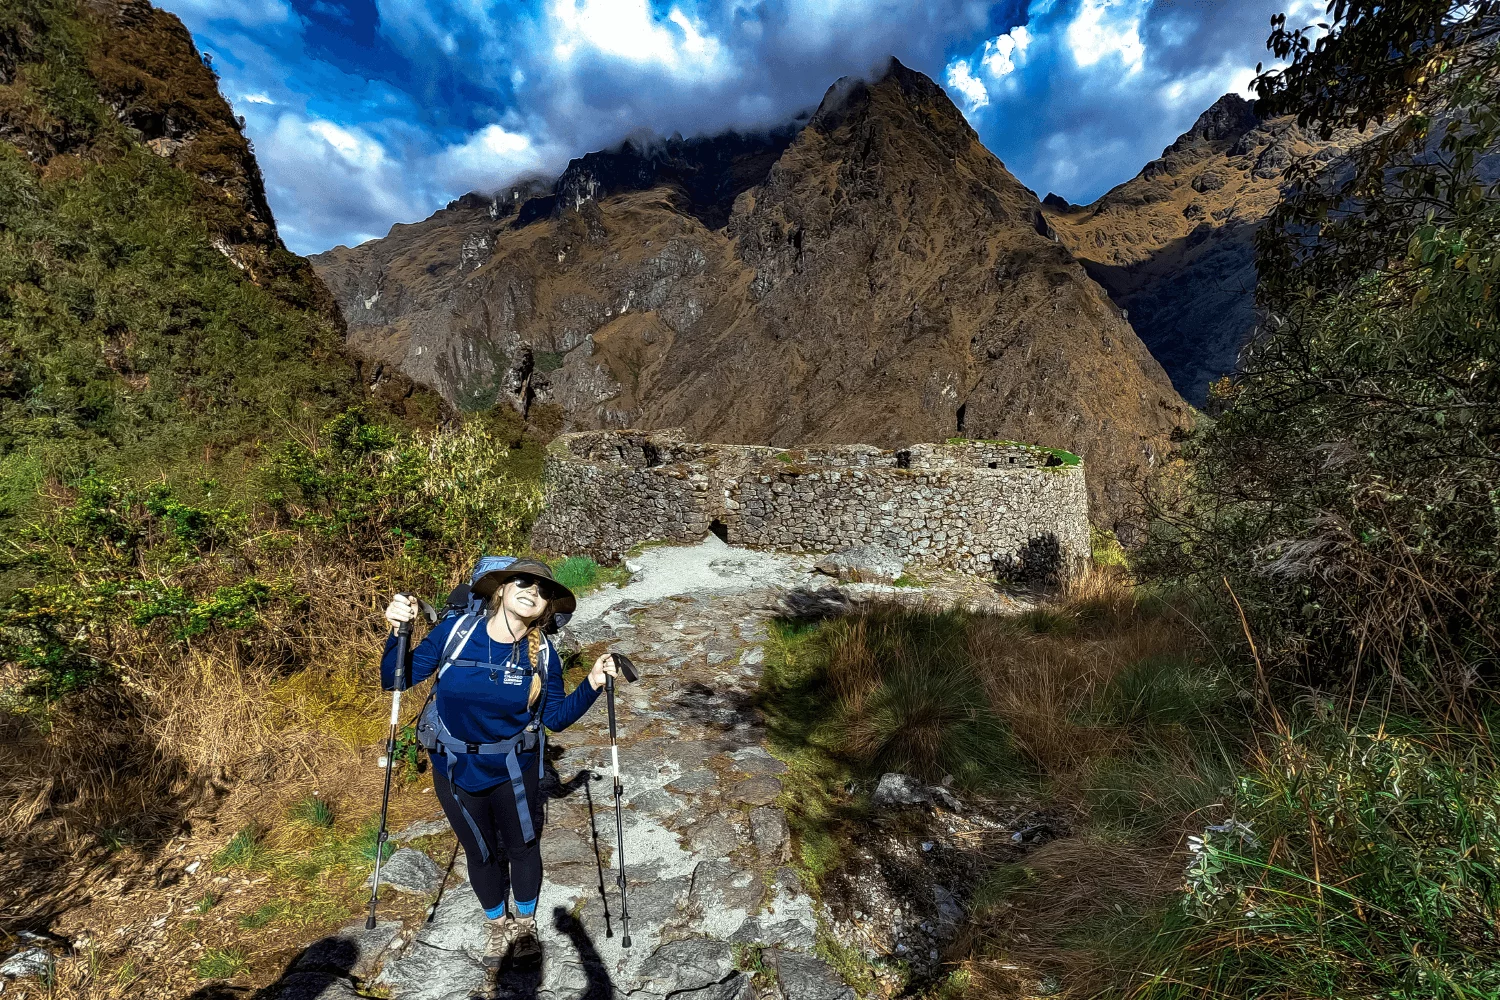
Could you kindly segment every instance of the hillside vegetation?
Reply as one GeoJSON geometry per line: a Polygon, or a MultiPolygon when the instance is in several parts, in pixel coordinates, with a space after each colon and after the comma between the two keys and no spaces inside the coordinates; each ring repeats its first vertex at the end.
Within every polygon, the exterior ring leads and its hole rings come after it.
{"type": "Polygon", "coordinates": [[[1214,386],[1217,419],[1202,426],[1153,485],[1151,538],[1129,561],[1135,583],[1095,581],[1044,610],[1012,618],[881,610],[820,623],[787,621],[767,671],[765,699],[780,746],[799,777],[791,802],[805,871],[820,885],[833,875],[871,817],[867,790],[884,769],[905,769],[977,794],[1030,796],[1069,827],[1020,860],[1000,844],[970,906],[968,933],[949,950],[947,980],[907,987],[936,1000],[987,997],[1479,999],[1500,996],[1500,776],[1492,730],[1499,715],[1495,592],[1500,526],[1493,485],[1500,448],[1500,195],[1492,168],[1500,135],[1496,4],[1331,3],[1332,31],[1316,40],[1277,22],[1270,46],[1290,66],[1260,78],[1261,112],[1322,137],[1370,130],[1346,169],[1330,176],[1315,156],[1288,166],[1295,185],[1257,235],[1260,304],[1270,320],[1241,373],[1214,386]]]}
{"type": "Polygon", "coordinates": [[[141,1],[20,0],[0,6],[0,663],[0,932],[49,926],[113,876],[115,893],[149,880],[160,853],[177,837],[205,827],[248,780],[272,780],[311,760],[348,766],[370,739],[378,691],[347,679],[379,637],[378,601],[399,581],[428,595],[442,589],[479,548],[518,545],[539,502],[534,445],[517,453],[522,428],[513,420],[437,431],[440,404],[397,377],[365,388],[360,362],[343,354],[343,322],[320,279],[278,239],[249,143],[179,21],[141,1]]]}

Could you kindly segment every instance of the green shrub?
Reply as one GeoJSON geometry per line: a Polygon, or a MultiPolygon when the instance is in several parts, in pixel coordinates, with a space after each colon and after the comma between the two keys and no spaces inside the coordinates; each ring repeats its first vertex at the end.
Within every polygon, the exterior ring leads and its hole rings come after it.
{"type": "Polygon", "coordinates": [[[350,410],[325,426],[315,450],[296,442],[284,444],[265,469],[265,490],[270,504],[297,526],[311,529],[330,542],[376,558],[413,545],[469,551],[512,551],[520,548],[541,506],[540,483],[511,475],[508,451],[476,423],[451,431],[409,437],[369,423],[359,410],[350,410]]]}

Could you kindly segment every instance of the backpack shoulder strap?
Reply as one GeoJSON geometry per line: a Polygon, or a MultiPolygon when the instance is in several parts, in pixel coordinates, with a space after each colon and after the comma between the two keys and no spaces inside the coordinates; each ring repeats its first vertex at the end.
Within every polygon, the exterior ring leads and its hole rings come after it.
{"type": "Polygon", "coordinates": [[[439,681],[450,666],[453,659],[464,647],[475,629],[483,620],[483,616],[467,614],[458,619],[450,633],[441,655],[437,675],[439,681]]]}

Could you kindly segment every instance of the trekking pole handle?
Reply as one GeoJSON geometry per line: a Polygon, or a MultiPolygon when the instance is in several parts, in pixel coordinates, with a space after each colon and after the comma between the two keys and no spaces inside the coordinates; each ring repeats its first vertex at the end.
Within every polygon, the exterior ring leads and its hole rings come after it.
{"type": "Polygon", "coordinates": [[[605,682],[607,704],[608,722],[611,744],[610,748],[611,752],[612,775],[617,795],[620,788],[620,779],[618,750],[616,739],[615,686],[613,677],[606,675],[605,682]]]}

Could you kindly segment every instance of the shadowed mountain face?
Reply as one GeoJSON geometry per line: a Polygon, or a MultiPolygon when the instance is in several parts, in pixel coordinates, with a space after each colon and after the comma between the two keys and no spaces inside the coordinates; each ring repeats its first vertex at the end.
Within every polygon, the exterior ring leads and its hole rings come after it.
{"type": "Polygon", "coordinates": [[[1257,279],[1253,241],[1259,225],[1280,200],[1283,170],[1295,159],[1310,155],[1326,163],[1342,157],[1348,148],[1339,136],[1329,143],[1296,126],[1293,117],[1261,121],[1249,101],[1227,94],[1201,115],[1195,125],[1134,177],[1086,207],[1076,207],[1050,194],[1044,204],[1055,233],[1127,314],[1129,321],[1186,399],[1201,405],[1210,382],[1234,369],[1240,352],[1257,324],[1253,293],[1257,279]]]}
{"type": "Polygon", "coordinates": [[[467,196],[420,224],[394,227],[385,239],[321,254],[313,262],[344,308],[353,348],[438,389],[461,407],[558,405],[568,428],[680,426],[697,439],[777,444],[865,442],[889,447],[959,435],[1019,439],[1078,451],[1087,458],[1096,518],[1112,524],[1129,508],[1132,481],[1167,450],[1171,431],[1187,420],[1187,409],[1119,311],[1050,232],[1039,202],[982,144],[940,87],[894,61],[878,82],[838,81],[803,128],[622,148],[576,160],[548,192],[520,185],[489,198],[467,196]]]}

